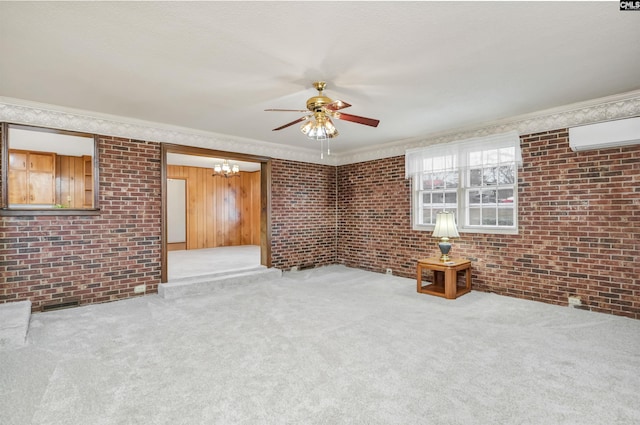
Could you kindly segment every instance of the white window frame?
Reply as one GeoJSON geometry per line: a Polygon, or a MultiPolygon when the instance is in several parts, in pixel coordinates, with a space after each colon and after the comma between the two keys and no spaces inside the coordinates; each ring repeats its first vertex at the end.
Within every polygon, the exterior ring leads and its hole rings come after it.
{"type": "Polygon", "coordinates": [[[433,231],[435,213],[443,209],[454,210],[459,232],[495,234],[518,234],[518,169],[522,164],[519,135],[515,131],[481,138],[477,138],[407,150],[405,157],[405,167],[406,177],[412,179],[412,225],[414,230],[433,231]],[[471,208],[482,208],[482,201],[478,204],[469,204],[469,191],[480,191],[484,188],[485,192],[496,190],[495,202],[491,202],[491,207],[495,207],[496,215],[496,225],[471,224],[470,219],[471,208]],[[471,170],[496,168],[510,166],[513,173],[512,183],[499,182],[496,175],[496,184],[485,185],[485,176],[483,174],[481,186],[471,186],[471,170]],[[508,204],[513,213],[513,223],[509,225],[498,225],[500,205],[497,201],[498,190],[512,190],[512,202],[508,204]],[[456,206],[444,202],[444,194],[454,192],[444,183],[435,188],[432,177],[435,173],[439,176],[456,173],[458,182],[455,188],[456,198],[456,206]],[[423,196],[429,193],[434,194],[443,193],[443,204],[431,204],[431,224],[424,224],[421,219],[423,212],[423,196]],[[431,190],[422,186],[425,181],[431,183],[431,190]]]}

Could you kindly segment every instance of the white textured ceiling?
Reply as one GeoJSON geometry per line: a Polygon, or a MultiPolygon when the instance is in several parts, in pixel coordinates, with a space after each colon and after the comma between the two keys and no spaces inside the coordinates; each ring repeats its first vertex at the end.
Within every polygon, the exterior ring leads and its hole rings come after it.
{"type": "Polygon", "coordinates": [[[273,133],[272,129],[302,116],[292,112],[263,112],[267,108],[304,109],[306,99],[316,94],[310,83],[316,80],[327,80],[327,95],[354,105],[344,112],[380,119],[378,129],[338,120],[339,135],[331,149],[340,154],[376,145],[455,129],[629,91],[640,89],[640,13],[619,11],[619,2],[315,2],[0,2],[0,96],[145,120],[297,147],[313,147],[295,126],[273,133]]]}

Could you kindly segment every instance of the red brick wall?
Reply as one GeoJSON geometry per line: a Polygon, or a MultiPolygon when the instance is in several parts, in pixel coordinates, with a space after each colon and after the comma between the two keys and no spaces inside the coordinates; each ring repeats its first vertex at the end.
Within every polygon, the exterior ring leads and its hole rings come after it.
{"type": "Polygon", "coordinates": [[[302,268],[312,266],[316,267],[336,263],[336,167],[284,160],[272,159],[272,200],[271,204],[272,216],[272,266],[286,271],[293,267],[302,268]]]}
{"type": "MultiPolygon", "coordinates": [[[[454,243],[453,254],[473,259],[474,289],[551,303],[566,304],[568,295],[580,296],[586,309],[640,318],[640,146],[576,153],[569,150],[565,130],[522,137],[524,166],[519,175],[519,235],[464,234],[454,243]]],[[[133,286],[147,284],[147,293],[156,291],[160,278],[160,144],[105,137],[100,139],[100,216],[61,217],[0,217],[0,302],[30,298],[35,309],[52,302],[63,302],[77,298],[84,304],[133,297],[133,286]]],[[[394,274],[414,278],[416,259],[437,254],[437,247],[429,232],[412,231],[410,217],[410,183],[404,179],[404,160],[403,156],[336,167],[273,159],[272,164],[272,265],[282,269],[338,263],[380,272],[392,267],[394,274]]]]}
{"type": "Polygon", "coordinates": [[[99,216],[38,216],[0,217],[0,302],[29,299],[34,310],[48,304],[66,302],[78,299],[81,304],[102,302],[132,297],[134,286],[145,284],[148,292],[156,292],[160,277],[161,192],[160,177],[160,144],[107,137],[101,137],[99,142],[100,178],[99,206],[101,211],[99,216]]]}
{"type": "MultiPolygon", "coordinates": [[[[566,306],[568,296],[579,296],[586,309],[640,319],[640,146],[575,153],[569,149],[566,129],[521,137],[523,153],[523,167],[519,172],[519,235],[495,235],[464,233],[454,242],[453,255],[472,259],[474,289],[566,306]]],[[[429,232],[411,231],[410,208],[410,184],[404,177],[404,157],[386,159],[347,165],[338,168],[339,241],[337,261],[349,266],[380,272],[392,267],[395,275],[415,277],[416,259],[436,255],[438,250],[429,232]]]]}
{"type": "MultiPolygon", "coordinates": [[[[338,167],[338,244],[337,261],[348,266],[384,273],[387,268],[391,268],[395,274],[405,276],[415,276],[415,258],[409,252],[417,252],[424,247],[423,234],[418,232],[412,232],[411,215],[410,182],[404,178],[404,156],[390,158],[353,164],[338,167]]],[[[425,250],[422,250],[420,257],[424,257],[425,250]]]]}

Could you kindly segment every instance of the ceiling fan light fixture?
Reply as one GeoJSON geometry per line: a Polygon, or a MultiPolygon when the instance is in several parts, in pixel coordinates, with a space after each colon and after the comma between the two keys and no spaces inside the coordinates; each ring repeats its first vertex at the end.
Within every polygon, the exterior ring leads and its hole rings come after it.
{"type": "MultiPolygon", "coordinates": [[[[326,87],[326,82],[322,81],[317,81],[313,83],[314,88],[318,91],[318,95],[308,99],[306,105],[308,110],[276,109],[265,109],[269,111],[310,112],[306,115],[279,127],[273,129],[273,131],[281,130],[302,122],[300,129],[302,133],[312,140],[320,141],[322,151],[326,142],[328,156],[330,154],[329,141],[339,135],[339,134],[331,119],[332,117],[336,119],[362,124],[374,127],[378,126],[380,120],[342,113],[342,110],[352,105],[341,100],[333,100],[323,94],[326,87]]],[[[320,157],[323,158],[323,152],[320,157]]]]}
{"type": "Polygon", "coordinates": [[[301,130],[303,134],[308,135],[311,130],[315,125],[316,124],[314,120],[308,120],[301,126],[301,130]]]}
{"type": "Polygon", "coordinates": [[[315,140],[328,139],[337,137],[339,133],[330,118],[322,113],[317,113],[314,119],[308,121],[301,126],[301,132],[311,139],[315,140]]]}

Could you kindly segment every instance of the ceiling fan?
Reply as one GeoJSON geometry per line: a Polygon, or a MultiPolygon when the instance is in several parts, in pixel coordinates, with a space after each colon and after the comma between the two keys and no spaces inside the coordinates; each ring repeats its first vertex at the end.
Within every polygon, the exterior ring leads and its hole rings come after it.
{"type": "Polygon", "coordinates": [[[338,133],[330,118],[334,118],[375,127],[379,125],[379,120],[344,113],[339,111],[352,105],[340,100],[333,100],[323,94],[327,82],[321,81],[313,82],[313,87],[318,91],[318,95],[308,99],[306,104],[307,110],[283,109],[266,109],[266,111],[304,112],[308,114],[291,122],[276,128],[272,130],[277,131],[302,122],[308,121],[301,126],[301,131],[310,138],[318,140],[337,137],[338,133]]]}

